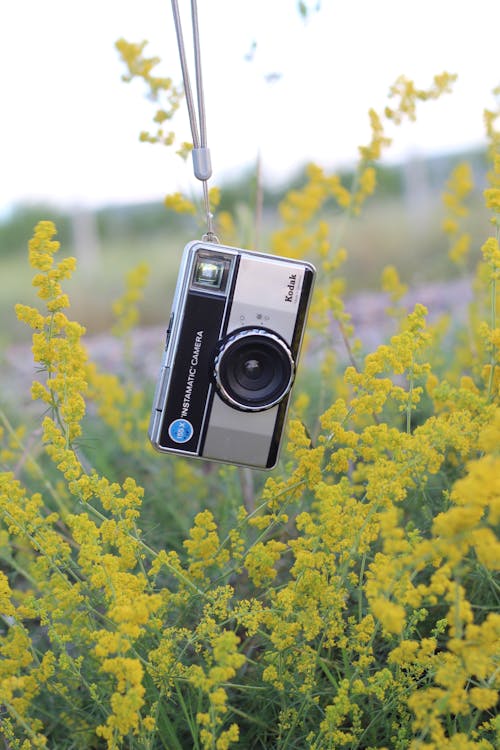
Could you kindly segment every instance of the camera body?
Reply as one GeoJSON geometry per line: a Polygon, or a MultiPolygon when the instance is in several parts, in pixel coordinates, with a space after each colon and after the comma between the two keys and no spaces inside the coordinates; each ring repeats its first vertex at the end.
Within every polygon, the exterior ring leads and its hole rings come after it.
{"type": "Polygon", "coordinates": [[[149,434],[153,446],[160,451],[263,469],[271,469],[277,461],[315,275],[315,268],[308,263],[195,240],[185,247],[178,278],[164,352],[154,398],[149,434]]]}

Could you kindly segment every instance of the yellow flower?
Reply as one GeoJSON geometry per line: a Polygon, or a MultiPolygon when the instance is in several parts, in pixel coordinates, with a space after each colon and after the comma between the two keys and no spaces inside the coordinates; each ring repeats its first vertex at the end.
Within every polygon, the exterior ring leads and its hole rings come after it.
{"type": "Polygon", "coordinates": [[[429,89],[419,89],[415,86],[414,82],[404,76],[400,76],[390,90],[390,96],[399,99],[398,107],[395,109],[386,108],[386,116],[397,124],[400,124],[405,114],[411,120],[415,120],[416,116],[416,105],[418,101],[426,101],[430,99],[438,99],[442,94],[451,92],[451,87],[458,76],[444,72],[441,74],[434,76],[433,83],[429,89]]]}
{"type": "Polygon", "coordinates": [[[486,203],[486,207],[491,209],[496,212],[500,212],[500,188],[489,188],[484,191],[484,194],[486,203]]]}
{"type": "Polygon", "coordinates": [[[448,221],[452,223],[454,218],[466,216],[469,212],[464,202],[472,192],[473,188],[473,178],[470,164],[466,162],[462,162],[454,168],[446,184],[447,189],[442,196],[442,200],[450,215],[448,221]]]}
{"type": "Polygon", "coordinates": [[[458,265],[463,265],[466,258],[469,252],[471,244],[471,237],[469,233],[464,233],[458,237],[454,243],[450,248],[448,252],[449,258],[458,265]]]}
{"type": "Polygon", "coordinates": [[[142,299],[146,282],[149,274],[149,268],[146,263],[141,263],[127,273],[126,280],[126,289],[123,295],[111,305],[116,320],[112,329],[113,333],[118,336],[125,336],[136,324],[139,318],[137,306],[137,302],[142,299]]]}
{"type": "Polygon", "coordinates": [[[251,579],[255,586],[261,586],[273,580],[277,574],[277,572],[274,566],[279,561],[281,554],[286,548],[286,544],[271,539],[268,543],[259,542],[252,547],[245,557],[245,566],[251,579]]]}
{"type": "Polygon", "coordinates": [[[389,633],[400,634],[403,630],[406,623],[406,616],[404,607],[386,599],[378,598],[371,601],[371,608],[374,615],[381,623],[383,628],[389,633]]]}
{"type": "Polygon", "coordinates": [[[381,117],[374,109],[370,109],[369,114],[370,124],[372,136],[371,141],[367,146],[363,146],[359,148],[360,155],[363,162],[375,161],[379,159],[382,153],[383,148],[391,144],[391,139],[386,136],[384,132],[384,128],[381,117]]]}
{"type": "Polygon", "coordinates": [[[209,189],[209,204],[212,211],[216,209],[220,202],[221,196],[221,192],[219,188],[214,186],[209,189]]]}
{"type": "Polygon", "coordinates": [[[470,691],[470,703],[477,708],[483,711],[493,708],[497,704],[498,698],[498,691],[490,688],[478,687],[473,687],[470,691]]]}
{"type": "Polygon", "coordinates": [[[165,206],[169,209],[174,211],[178,213],[185,213],[196,214],[196,208],[192,201],[188,199],[179,192],[177,192],[166,196],[165,201],[165,206]]]}
{"type": "Polygon", "coordinates": [[[117,657],[103,661],[101,670],[116,677],[116,690],[111,696],[110,700],[112,711],[105,723],[97,727],[96,734],[106,739],[109,748],[117,747],[117,740],[125,738],[128,734],[138,729],[140,721],[140,710],[144,703],[145,688],[142,684],[143,674],[143,669],[139,660],[125,657],[117,657]]]}
{"type": "Polygon", "coordinates": [[[124,81],[129,82],[136,78],[142,79],[148,88],[152,99],[156,101],[162,94],[165,98],[165,104],[160,110],[163,114],[160,119],[170,119],[178,108],[181,96],[180,90],[174,87],[171,78],[155,76],[153,72],[160,61],[158,57],[145,57],[143,53],[147,44],[146,40],[140,43],[130,43],[121,37],[115,45],[129,72],[121,77],[124,81]]]}
{"type": "Polygon", "coordinates": [[[390,265],[385,267],[382,273],[382,290],[390,295],[391,301],[394,303],[400,300],[408,291],[408,286],[402,283],[399,278],[397,270],[393,265],[390,265]]]}
{"type": "Polygon", "coordinates": [[[207,569],[212,566],[222,567],[227,562],[229,554],[226,550],[220,548],[220,542],[213,516],[210,511],[206,510],[197,514],[194,521],[194,525],[190,531],[190,539],[184,541],[184,546],[188,552],[190,561],[189,571],[193,577],[202,581],[205,577],[207,569]]]}
{"type": "Polygon", "coordinates": [[[370,166],[364,168],[359,176],[357,189],[352,198],[353,210],[355,214],[359,213],[363,204],[368,197],[374,193],[376,186],[376,170],[370,166]]]}
{"type": "Polygon", "coordinates": [[[7,576],[0,570],[0,612],[5,616],[11,616],[15,613],[15,609],[11,601],[11,592],[8,581],[7,576]]]}

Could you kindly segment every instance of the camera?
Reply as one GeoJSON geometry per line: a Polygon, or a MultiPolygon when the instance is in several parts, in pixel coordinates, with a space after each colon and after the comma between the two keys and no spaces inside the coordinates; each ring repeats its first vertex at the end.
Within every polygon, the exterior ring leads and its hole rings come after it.
{"type": "Polygon", "coordinates": [[[152,444],[159,451],[263,469],[273,468],[277,463],[291,390],[294,380],[315,274],[314,266],[304,262],[202,241],[193,241],[186,246],[182,258],[153,405],[149,433],[152,444]]]}

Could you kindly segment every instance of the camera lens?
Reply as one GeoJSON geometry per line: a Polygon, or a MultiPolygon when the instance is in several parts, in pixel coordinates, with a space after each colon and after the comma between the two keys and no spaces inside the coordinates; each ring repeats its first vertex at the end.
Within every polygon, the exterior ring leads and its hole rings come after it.
{"type": "Polygon", "coordinates": [[[215,362],[215,379],[219,393],[223,399],[233,407],[246,411],[259,411],[267,409],[279,403],[289,391],[293,382],[294,372],[294,363],[288,346],[278,335],[265,329],[242,329],[232,334],[221,344],[215,362]]]}
{"type": "Polygon", "coordinates": [[[262,363],[257,359],[249,359],[244,362],[243,366],[244,376],[250,381],[254,381],[258,380],[262,373],[262,363]]]}

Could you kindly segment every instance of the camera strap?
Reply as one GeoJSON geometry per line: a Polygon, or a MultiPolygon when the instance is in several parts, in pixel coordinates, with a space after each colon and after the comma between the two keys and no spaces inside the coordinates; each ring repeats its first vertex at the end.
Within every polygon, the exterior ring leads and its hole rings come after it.
{"type": "Polygon", "coordinates": [[[207,183],[212,174],[210,152],[207,146],[206,117],[202,76],[197,1],[191,0],[191,9],[197,102],[197,111],[194,101],[187,62],[180,14],[177,0],[172,0],[172,8],[185,93],[193,142],[192,155],[194,174],[203,184],[203,193],[207,224],[207,232],[203,236],[204,241],[218,243],[219,241],[213,230],[213,215],[210,210],[208,187],[207,183]]]}

